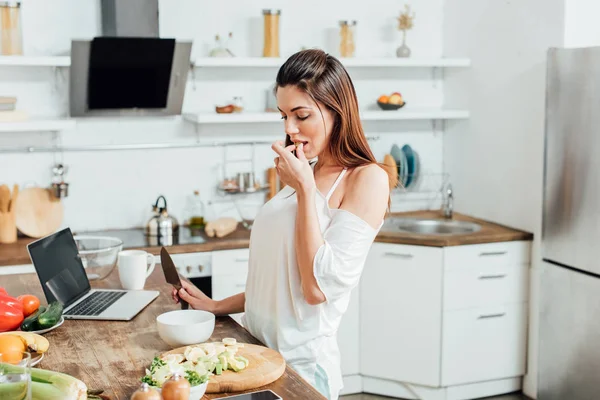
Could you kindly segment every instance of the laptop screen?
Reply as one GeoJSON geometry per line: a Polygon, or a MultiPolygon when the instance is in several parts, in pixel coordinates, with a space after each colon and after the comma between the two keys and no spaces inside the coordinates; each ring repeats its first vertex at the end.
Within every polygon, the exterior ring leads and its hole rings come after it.
{"type": "Polygon", "coordinates": [[[30,257],[39,277],[46,298],[49,303],[57,300],[65,307],[90,290],[90,284],[81,261],[77,247],[70,229],[66,228],[28,245],[30,257]]]}

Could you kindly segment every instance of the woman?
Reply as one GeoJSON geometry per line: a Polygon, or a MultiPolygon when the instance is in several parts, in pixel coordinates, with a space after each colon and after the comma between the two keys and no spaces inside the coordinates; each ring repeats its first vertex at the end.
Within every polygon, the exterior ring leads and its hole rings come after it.
{"type": "Polygon", "coordinates": [[[337,399],[342,385],[339,353],[336,338],[339,323],[348,306],[352,289],[357,286],[367,254],[383,222],[389,201],[389,178],[371,152],[362,129],[354,87],[347,72],[338,60],[322,51],[312,49],[299,52],[290,57],[279,70],[276,81],[276,97],[285,127],[286,141],[274,143],[272,147],[276,154],[275,163],[280,180],[287,186],[262,207],[255,219],[251,233],[249,270],[245,292],[220,301],[212,300],[186,281],[178,295],[196,309],[204,309],[219,315],[244,312],[243,322],[248,331],[266,345],[279,351],[291,367],[329,399],[337,399]],[[316,164],[307,161],[317,158],[316,164]]]}

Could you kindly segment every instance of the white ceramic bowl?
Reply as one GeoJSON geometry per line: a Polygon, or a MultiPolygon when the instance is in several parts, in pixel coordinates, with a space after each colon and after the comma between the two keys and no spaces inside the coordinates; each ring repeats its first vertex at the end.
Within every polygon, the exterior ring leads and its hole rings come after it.
{"type": "MultiPolygon", "coordinates": [[[[207,388],[208,382],[206,382],[202,384],[197,386],[192,386],[190,391],[190,395],[188,399],[189,400],[200,400],[203,396],[204,395],[207,388]]],[[[158,392],[162,394],[160,388],[155,388],[158,392]]]]}
{"type": "Polygon", "coordinates": [[[173,348],[201,343],[209,339],[213,332],[215,324],[215,315],[207,311],[187,309],[189,310],[180,310],[167,312],[162,314],[157,317],[157,328],[160,338],[173,348]]]}

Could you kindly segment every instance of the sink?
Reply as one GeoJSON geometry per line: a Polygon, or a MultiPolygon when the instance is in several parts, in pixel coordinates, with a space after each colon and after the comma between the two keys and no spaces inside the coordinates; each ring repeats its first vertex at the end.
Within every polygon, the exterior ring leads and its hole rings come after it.
{"type": "Polygon", "coordinates": [[[471,222],[454,220],[432,219],[393,217],[389,217],[385,222],[380,232],[399,232],[423,235],[456,235],[469,234],[477,232],[481,229],[481,225],[471,222]]]}

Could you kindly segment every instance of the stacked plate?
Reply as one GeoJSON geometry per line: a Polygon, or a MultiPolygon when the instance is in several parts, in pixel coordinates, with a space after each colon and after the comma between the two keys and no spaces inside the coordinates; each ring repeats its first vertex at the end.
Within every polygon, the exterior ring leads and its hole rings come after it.
{"type": "Polygon", "coordinates": [[[418,181],[419,167],[419,158],[417,153],[407,144],[400,148],[394,144],[391,150],[391,155],[395,160],[398,170],[398,178],[399,186],[403,188],[408,189],[415,186],[416,182],[418,181]]]}

